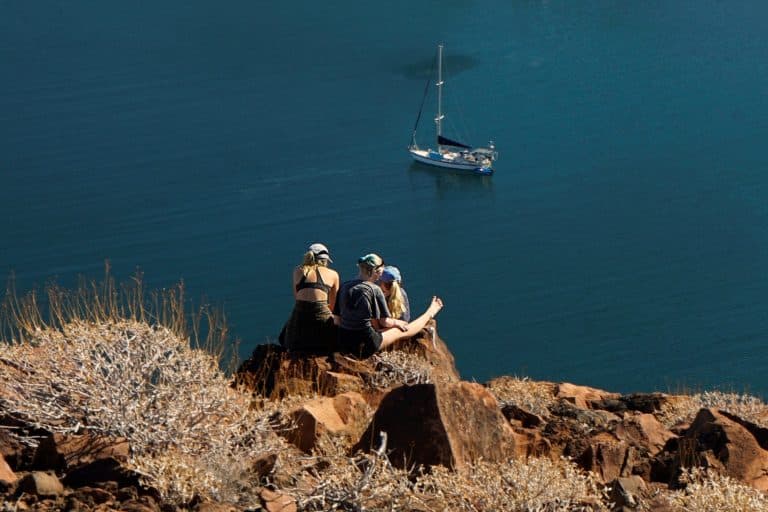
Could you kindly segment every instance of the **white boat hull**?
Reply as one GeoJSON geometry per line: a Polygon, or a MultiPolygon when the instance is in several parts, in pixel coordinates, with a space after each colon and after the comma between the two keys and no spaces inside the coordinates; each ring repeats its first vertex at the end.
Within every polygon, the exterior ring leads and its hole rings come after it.
{"type": "Polygon", "coordinates": [[[466,160],[458,153],[449,152],[447,153],[439,153],[433,150],[427,150],[415,148],[409,148],[409,152],[415,161],[428,165],[444,168],[457,170],[486,175],[492,174],[493,170],[491,166],[492,162],[488,160],[483,162],[466,160]]]}

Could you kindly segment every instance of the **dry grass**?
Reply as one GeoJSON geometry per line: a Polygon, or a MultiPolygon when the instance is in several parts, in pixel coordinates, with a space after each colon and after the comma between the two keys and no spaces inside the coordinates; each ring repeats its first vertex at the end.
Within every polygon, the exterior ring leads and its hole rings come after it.
{"type": "MultiPolygon", "coordinates": [[[[258,455],[285,447],[267,423],[270,410],[255,411],[230,385],[231,381],[220,368],[227,351],[225,317],[203,307],[189,321],[184,312],[183,284],[166,291],[145,295],[139,275],[130,284],[117,288],[108,273],[102,283],[82,283],[78,289],[70,292],[51,285],[47,290],[46,308],[40,305],[34,293],[18,299],[11,285],[2,310],[3,341],[0,345],[0,405],[5,412],[52,432],[89,433],[126,438],[131,446],[131,466],[170,501],[184,503],[196,495],[226,502],[248,504],[257,498],[255,493],[243,492],[245,487],[255,491],[257,483],[248,474],[250,462],[258,455]]],[[[34,447],[36,438],[21,438],[34,447]]]]}
{"type": "Polygon", "coordinates": [[[469,512],[491,511],[550,512],[599,511],[608,510],[607,499],[593,479],[568,462],[555,463],[547,459],[531,459],[526,463],[513,461],[503,464],[479,463],[466,473],[457,473],[441,467],[432,468],[431,472],[409,479],[406,472],[392,468],[386,459],[379,457],[369,457],[349,461],[337,460],[328,472],[323,474],[323,483],[298,498],[303,510],[406,510],[414,508],[418,510],[469,512]]]}
{"type": "Polygon", "coordinates": [[[454,472],[442,467],[435,467],[425,472],[399,470],[392,467],[386,455],[386,435],[382,435],[383,442],[376,453],[348,457],[342,452],[317,458],[325,469],[320,473],[312,473],[311,486],[301,485],[286,490],[296,498],[300,510],[314,511],[329,510],[408,510],[469,512],[492,511],[548,512],[609,511],[607,495],[592,476],[582,471],[569,461],[531,458],[527,462],[511,461],[502,464],[481,462],[463,472],[454,472]]]}
{"type": "MultiPolygon", "coordinates": [[[[238,501],[247,462],[262,453],[282,448],[269,427],[267,414],[252,411],[237,392],[230,388],[230,381],[219,368],[217,358],[204,351],[190,348],[188,340],[179,338],[167,329],[136,322],[123,322],[97,324],[71,323],[58,330],[44,329],[20,344],[0,344],[0,379],[6,384],[0,400],[5,411],[52,432],[77,433],[87,432],[127,438],[131,447],[131,465],[149,485],[157,487],[167,499],[178,502],[188,501],[195,493],[224,501],[238,501]]],[[[24,439],[29,444],[35,444],[36,439],[24,439]]]]}
{"type": "Polygon", "coordinates": [[[33,291],[21,296],[17,293],[13,276],[9,279],[4,300],[0,306],[0,340],[7,343],[22,343],[45,329],[59,330],[69,323],[106,324],[125,320],[165,327],[180,338],[187,339],[192,347],[202,349],[213,355],[226,370],[232,371],[237,367],[238,340],[229,342],[226,317],[221,309],[204,304],[187,312],[184,281],[170,288],[148,292],[144,289],[143,274],[138,271],[128,281],[118,285],[110,273],[110,263],[106,261],[104,278],[98,282],[80,278],[78,287],[73,290],[64,289],[53,283],[48,285],[42,299],[33,291]]]}
{"type": "Polygon", "coordinates": [[[366,384],[373,388],[384,389],[397,385],[410,385],[431,383],[432,367],[425,358],[399,351],[383,351],[371,357],[376,369],[371,381],[366,384]]]}
{"type": "Polygon", "coordinates": [[[724,410],[763,427],[768,427],[768,406],[759,399],[751,395],[719,392],[720,391],[707,391],[691,395],[677,395],[663,405],[659,418],[662,423],[668,428],[679,423],[692,421],[701,408],[710,408],[724,410]]]}
{"type": "Polygon", "coordinates": [[[334,455],[330,454],[321,457],[322,472],[312,472],[311,485],[301,485],[288,490],[296,498],[299,510],[306,511],[349,510],[402,510],[422,501],[413,493],[413,486],[408,477],[408,473],[392,467],[386,455],[386,435],[378,451],[372,454],[363,454],[353,457],[349,457],[340,452],[334,455]]]}
{"type": "Polygon", "coordinates": [[[478,463],[471,470],[464,473],[451,472],[444,468],[437,468],[419,481],[419,487],[422,491],[441,496],[446,505],[446,510],[473,512],[496,510],[528,512],[583,511],[594,511],[609,510],[607,498],[594,478],[566,460],[555,462],[546,458],[532,458],[525,461],[512,461],[502,464],[478,463]]]}
{"type": "Polygon", "coordinates": [[[554,385],[548,382],[532,381],[527,378],[511,377],[502,377],[493,380],[487,384],[489,390],[501,405],[510,404],[521,408],[531,413],[546,417],[549,413],[549,407],[556,403],[554,385]]]}
{"type": "Polygon", "coordinates": [[[704,469],[694,468],[683,472],[682,480],[687,484],[685,489],[671,493],[670,504],[673,510],[683,512],[687,511],[708,512],[768,512],[768,497],[762,492],[726,476],[715,473],[709,474],[704,469]]]}

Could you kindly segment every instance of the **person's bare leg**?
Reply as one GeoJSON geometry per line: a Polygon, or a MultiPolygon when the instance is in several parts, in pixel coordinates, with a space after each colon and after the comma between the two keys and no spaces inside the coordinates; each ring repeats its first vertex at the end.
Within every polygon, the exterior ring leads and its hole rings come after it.
{"type": "Polygon", "coordinates": [[[412,337],[424,328],[428,322],[442,309],[443,305],[442,300],[437,297],[433,297],[431,304],[423,314],[414,320],[408,323],[408,328],[404,331],[395,327],[382,332],[382,342],[380,348],[382,349],[392,345],[396,342],[403,339],[412,337]]]}

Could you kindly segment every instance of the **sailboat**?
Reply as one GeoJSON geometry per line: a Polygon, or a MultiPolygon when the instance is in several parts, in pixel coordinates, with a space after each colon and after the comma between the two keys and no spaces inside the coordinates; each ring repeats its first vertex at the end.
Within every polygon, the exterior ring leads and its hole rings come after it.
{"type": "Polygon", "coordinates": [[[499,156],[492,141],[485,147],[475,147],[442,136],[442,124],[445,117],[442,109],[443,77],[443,50],[444,46],[440,43],[437,54],[437,80],[435,84],[438,90],[437,95],[437,114],[434,119],[436,126],[436,149],[419,147],[416,141],[416,134],[424,105],[423,101],[413,130],[412,139],[408,149],[413,159],[423,164],[484,175],[489,175],[493,173],[493,164],[499,156]]]}

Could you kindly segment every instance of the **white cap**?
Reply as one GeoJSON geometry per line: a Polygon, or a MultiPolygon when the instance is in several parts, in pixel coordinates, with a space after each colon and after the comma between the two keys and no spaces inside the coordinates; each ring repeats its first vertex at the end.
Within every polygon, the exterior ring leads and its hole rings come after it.
{"type": "Polygon", "coordinates": [[[316,259],[326,259],[332,263],[333,261],[330,256],[329,252],[326,246],[320,243],[315,243],[310,245],[308,249],[310,251],[315,255],[316,259]]]}

